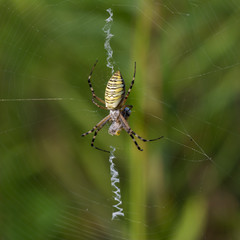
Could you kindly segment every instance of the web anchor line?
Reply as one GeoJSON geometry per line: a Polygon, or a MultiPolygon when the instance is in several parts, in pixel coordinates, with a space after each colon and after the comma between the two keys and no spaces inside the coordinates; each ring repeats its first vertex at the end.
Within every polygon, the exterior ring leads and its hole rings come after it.
{"type": "Polygon", "coordinates": [[[115,184],[120,183],[120,179],[118,178],[119,174],[117,170],[115,169],[115,165],[113,161],[115,158],[114,154],[115,148],[111,146],[112,152],[111,150],[109,159],[110,165],[111,181],[111,185],[113,188],[112,192],[114,193],[114,199],[117,203],[114,205],[112,206],[118,211],[113,212],[112,215],[112,220],[119,216],[124,216],[123,210],[124,209],[119,206],[122,205],[121,196],[120,188],[115,184]]]}

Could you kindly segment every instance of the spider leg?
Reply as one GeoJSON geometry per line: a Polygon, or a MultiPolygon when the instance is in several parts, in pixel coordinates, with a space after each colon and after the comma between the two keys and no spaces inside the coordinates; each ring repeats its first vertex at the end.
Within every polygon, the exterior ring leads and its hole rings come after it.
{"type": "Polygon", "coordinates": [[[91,146],[92,147],[93,147],[98,150],[109,153],[111,152],[97,147],[94,145],[94,142],[98,132],[99,132],[102,127],[101,128],[96,130],[92,139],[91,146]]]}
{"type": "Polygon", "coordinates": [[[137,147],[139,149],[137,150],[143,151],[142,147],[141,149],[140,147],[132,134],[128,133],[137,147]]]}
{"type": "Polygon", "coordinates": [[[146,142],[155,141],[160,139],[164,137],[163,136],[157,137],[159,138],[151,139],[145,139],[140,136],[137,134],[130,128],[130,133],[131,133],[144,142],[146,142]]]}
{"type": "MultiPolygon", "coordinates": [[[[100,102],[104,104],[106,104],[104,103],[106,102],[97,96],[96,95],[92,86],[91,81],[91,77],[94,70],[98,61],[97,59],[94,65],[91,70],[90,74],[88,78],[88,82],[90,89],[91,90],[93,99],[94,99],[94,98],[98,100],[100,102]]],[[[99,105],[93,100],[93,103],[99,107],[101,105],[99,105]]]]}
{"type": "Polygon", "coordinates": [[[131,91],[134,84],[136,72],[136,61],[134,64],[134,73],[132,81],[128,91],[124,98],[122,104],[121,102],[122,107],[126,102],[131,91]]]}
{"type": "Polygon", "coordinates": [[[141,151],[143,150],[139,147],[139,146],[134,138],[134,136],[135,136],[144,142],[156,141],[157,140],[163,138],[163,136],[153,139],[145,139],[140,136],[133,131],[130,127],[128,123],[124,117],[123,118],[122,114],[120,114],[120,119],[123,125],[125,131],[130,135],[138,149],[141,151]]]}
{"type": "Polygon", "coordinates": [[[103,119],[96,125],[90,130],[87,132],[82,134],[81,136],[83,137],[93,132],[97,129],[98,131],[102,129],[101,128],[110,120],[110,115],[107,116],[103,119]]]}
{"type": "Polygon", "coordinates": [[[107,107],[99,105],[97,102],[95,102],[94,98],[92,98],[92,102],[99,108],[106,110],[107,110],[107,107]]]}

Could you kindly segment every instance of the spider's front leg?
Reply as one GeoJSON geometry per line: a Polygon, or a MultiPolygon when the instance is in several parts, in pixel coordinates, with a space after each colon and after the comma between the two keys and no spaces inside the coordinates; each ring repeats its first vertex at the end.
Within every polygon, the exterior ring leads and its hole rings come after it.
{"type": "Polygon", "coordinates": [[[92,137],[91,147],[93,147],[98,150],[109,153],[111,152],[97,147],[94,145],[94,142],[98,132],[101,130],[99,129],[97,129],[94,134],[93,139],[92,137]]]}
{"type": "Polygon", "coordinates": [[[122,123],[124,130],[129,134],[136,146],[137,146],[138,150],[142,151],[144,150],[140,148],[134,137],[135,136],[144,142],[146,142],[155,141],[160,139],[164,137],[163,136],[153,139],[145,139],[140,136],[133,131],[130,127],[128,123],[122,114],[120,114],[120,119],[122,123]]]}
{"type": "Polygon", "coordinates": [[[97,129],[99,130],[97,131],[101,130],[101,129],[110,119],[110,115],[109,115],[103,119],[96,125],[90,130],[87,132],[82,134],[81,136],[83,137],[93,132],[97,129]]]}
{"type": "Polygon", "coordinates": [[[94,135],[92,139],[91,146],[97,149],[98,150],[106,152],[110,153],[108,152],[110,151],[104,150],[95,146],[94,143],[94,142],[96,138],[97,134],[104,126],[111,118],[111,117],[109,114],[108,116],[101,120],[98,124],[93,127],[93,129],[92,129],[87,132],[82,134],[81,136],[83,137],[95,131],[94,135]]]}

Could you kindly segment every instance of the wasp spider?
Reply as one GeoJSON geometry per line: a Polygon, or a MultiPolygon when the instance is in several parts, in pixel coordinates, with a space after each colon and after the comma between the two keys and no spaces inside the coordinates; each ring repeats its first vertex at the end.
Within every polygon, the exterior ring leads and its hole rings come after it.
{"type": "Polygon", "coordinates": [[[99,131],[104,127],[107,122],[110,122],[111,124],[109,128],[108,133],[112,135],[120,135],[121,130],[125,130],[130,136],[138,149],[138,150],[142,151],[143,150],[138,144],[134,137],[136,137],[145,142],[154,141],[162,138],[163,136],[153,139],[148,140],[143,138],[134,132],[130,127],[127,120],[131,113],[132,105],[125,105],[132,88],[135,80],[136,68],[136,62],[135,62],[133,79],[126,95],[125,94],[125,84],[120,72],[120,71],[115,72],[108,82],[106,87],[105,94],[105,101],[98,97],[95,93],[91,83],[91,77],[94,69],[98,61],[97,60],[92,69],[88,78],[88,82],[90,89],[92,93],[92,102],[98,107],[102,109],[109,110],[110,114],[104,118],[95,126],[90,130],[81,136],[85,136],[95,131],[94,135],[92,139],[91,146],[97,149],[106,152],[110,152],[99,148],[94,145],[95,139],[99,131]],[[105,105],[105,106],[100,105],[94,100],[98,100],[101,103],[105,105]]]}

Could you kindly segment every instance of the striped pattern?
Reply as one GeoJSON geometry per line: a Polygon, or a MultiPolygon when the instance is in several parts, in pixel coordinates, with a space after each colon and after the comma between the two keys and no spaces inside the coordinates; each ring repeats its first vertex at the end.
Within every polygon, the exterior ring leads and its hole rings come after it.
{"type": "Polygon", "coordinates": [[[106,108],[110,110],[117,109],[124,97],[125,93],[125,84],[120,72],[121,71],[117,71],[110,79],[107,84],[105,92],[105,104],[106,108]]]}

